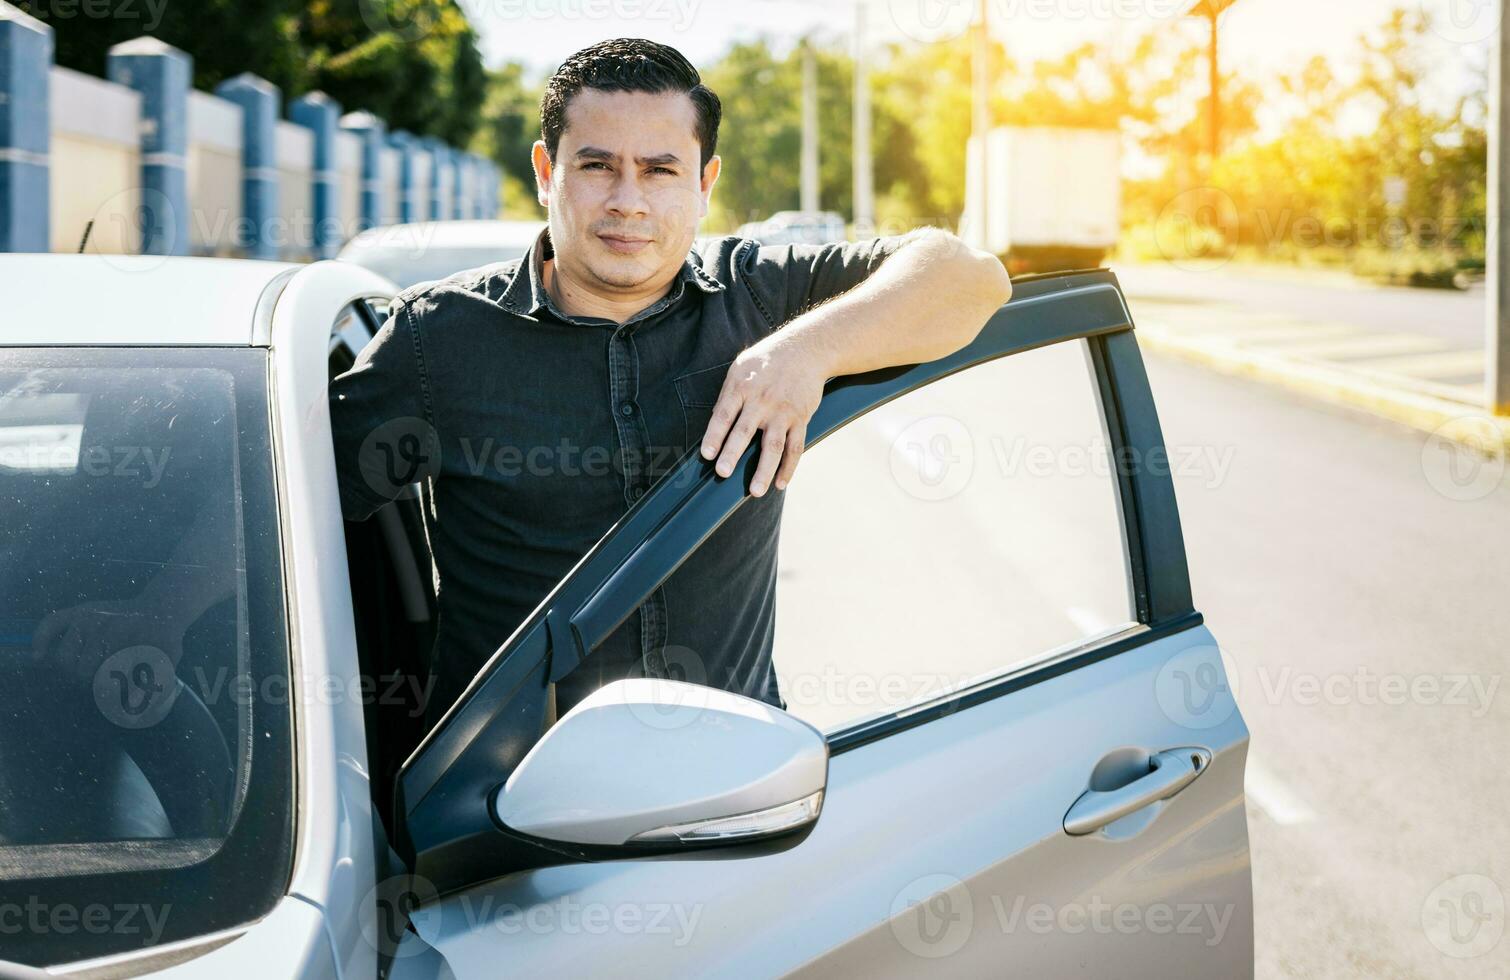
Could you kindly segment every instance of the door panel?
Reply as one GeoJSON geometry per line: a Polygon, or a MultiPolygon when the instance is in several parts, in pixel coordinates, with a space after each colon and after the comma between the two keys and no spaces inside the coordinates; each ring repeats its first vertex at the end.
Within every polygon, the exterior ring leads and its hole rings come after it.
{"type": "Polygon", "coordinates": [[[1252,974],[1251,896],[1242,779],[1248,734],[1227,690],[1214,691],[1197,716],[1159,706],[1177,691],[1170,664],[1211,662],[1214,640],[1200,625],[832,757],[825,810],[807,840],[789,851],[730,861],[733,854],[569,865],[519,873],[449,898],[416,916],[416,927],[462,980],[508,975],[620,975],[999,976],[1237,977],[1252,974]],[[1060,824],[1102,758],[1116,748],[1143,756],[1183,744],[1210,749],[1212,764],[1176,797],[1092,835],[1071,838],[1060,824]]]}
{"type": "Polygon", "coordinates": [[[1251,974],[1251,897],[1242,780],[1247,734],[1226,686],[1219,653],[1193,608],[1178,516],[1151,394],[1116,279],[1104,271],[1025,282],[968,348],[937,362],[835,381],[809,427],[809,446],[893,398],[997,358],[1084,338],[1111,451],[1133,465],[1118,467],[1112,480],[1135,624],[928,701],[876,715],[829,736],[832,758],[823,814],[807,838],[786,849],[748,846],[656,858],[535,867],[492,822],[485,802],[544,728],[550,686],[591,652],[745,500],[756,454],[747,451],[733,479],[721,480],[690,454],[595,547],[499,652],[400,774],[399,797],[415,871],[446,897],[416,912],[416,928],[462,978],[539,970],[768,974],[865,970],[886,975],[999,973],[1229,976],[1251,974]],[[1109,792],[1149,774],[1152,756],[1179,747],[1202,759],[1202,771],[1178,792],[1082,837],[1065,832],[1065,813],[1087,791],[1109,792]]]}

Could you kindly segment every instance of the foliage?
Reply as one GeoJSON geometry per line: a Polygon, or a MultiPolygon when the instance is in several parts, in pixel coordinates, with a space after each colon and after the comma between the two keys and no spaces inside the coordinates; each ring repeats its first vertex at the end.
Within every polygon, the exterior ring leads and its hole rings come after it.
{"type": "MultiPolygon", "coordinates": [[[[456,0],[203,0],[159,5],[157,22],[131,17],[54,16],[57,6],[48,0],[17,0],[20,7],[54,27],[57,64],[96,75],[104,75],[108,50],[116,44],[148,33],[186,52],[194,58],[194,86],[207,90],[248,70],[277,85],[289,100],[316,89],[327,92],[347,110],[366,109],[386,119],[390,126],[465,146],[478,126],[486,82],[476,37],[456,0]]],[[[137,4],[145,19],[153,5],[137,4]]]]}

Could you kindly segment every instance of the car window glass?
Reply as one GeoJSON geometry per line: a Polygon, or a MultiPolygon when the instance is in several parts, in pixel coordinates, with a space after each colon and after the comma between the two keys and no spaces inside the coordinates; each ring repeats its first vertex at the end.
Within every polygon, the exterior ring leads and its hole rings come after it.
{"type": "Polygon", "coordinates": [[[266,913],[286,885],[292,835],[289,677],[267,399],[267,352],[258,350],[0,350],[0,676],[0,886],[45,908],[102,906],[108,918],[125,905],[154,911],[154,926],[7,934],[5,958],[52,963],[118,952],[236,925],[266,913]]]}
{"type": "Polygon", "coordinates": [[[785,501],[777,592],[775,666],[788,710],[828,732],[931,699],[973,680],[1028,665],[1135,621],[1119,500],[1095,379],[1084,341],[1073,341],[998,360],[947,377],[881,407],[833,434],[805,455],[785,501]]]}

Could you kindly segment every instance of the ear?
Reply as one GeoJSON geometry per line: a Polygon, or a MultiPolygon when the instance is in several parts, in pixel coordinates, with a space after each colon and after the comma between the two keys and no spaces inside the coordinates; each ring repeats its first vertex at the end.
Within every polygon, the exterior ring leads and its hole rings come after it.
{"type": "Polygon", "coordinates": [[[708,162],[703,170],[700,183],[701,197],[701,213],[704,217],[708,214],[712,191],[721,170],[721,158],[715,154],[708,162]]]}
{"type": "Polygon", "coordinates": [[[538,140],[533,144],[531,153],[537,188],[537,200],[540,205],[548,208],[550,203],[550,191],[553,166],[543,140],[538,140]]]}

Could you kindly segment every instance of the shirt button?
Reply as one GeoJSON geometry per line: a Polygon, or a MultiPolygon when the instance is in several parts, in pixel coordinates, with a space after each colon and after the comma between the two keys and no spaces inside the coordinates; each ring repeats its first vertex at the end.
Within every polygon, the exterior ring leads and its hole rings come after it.
{"type": "Polygon", "coordinates": [[[644,495],[644,491],[641,487],[636,487],[631,489],[631,498],[634,500],[638,500],[644,495]]]}
{"type": "Polygon", "coordinates": [[[635,408],[632,402],[627,402],[627,401],[620,404],[620,414],[627,418],[633,416],[635,412],[635,408]]]}

